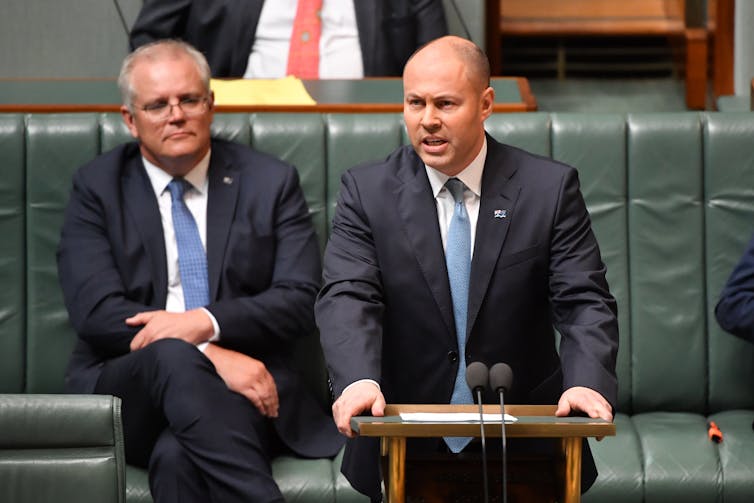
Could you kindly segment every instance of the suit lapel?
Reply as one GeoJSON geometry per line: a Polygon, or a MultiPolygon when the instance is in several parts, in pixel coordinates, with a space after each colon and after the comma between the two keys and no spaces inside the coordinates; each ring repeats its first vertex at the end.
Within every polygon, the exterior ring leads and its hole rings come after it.
{"type": "Polygon", "coordinates": [[[152,186],[146,173],[137,148],[137,155],[127,162],[122,179],[122,195],[126,212],[134,220],[130,230],[138,234],[147,255],[156,300],[163,308],[167,294],[167,263],[163,229],[161,223],[161,216],[152,186]]]}
{"type": "Polygon", "coordinates": [[[414,252],[417,261],[441,313],[450,337],[455,338],[455,327],[453,319],[453,308],[442,243],[437,223],[436,202],[432,195],[432,190],[420,159],[412,153],[404,157],[399,175],[401,180],[396,191],[398,213],[404,227],[405,234],[414,252]]]}
{"type": "Polygon", "coordinates": [[[467,324],[470,333],[479,312],[496,265],[501,253],[511,221],[515,218],[515,207],[521,187],[509,180],[517,169],[505,160],[504,147],[488,136],[488,151],[482,179],[482,191],[476,232],[475,245],[471,267],[467,324]]]}
{"type": "Polygon", "coordinates": [[[240,184],[239,175],[221,148],[213,145],[208,175],[209,182],[207,212],[207,246],[208,276],[210,292],[210,301],[216,300],[223,262],[231,225],[233,221],[240,184]]]}

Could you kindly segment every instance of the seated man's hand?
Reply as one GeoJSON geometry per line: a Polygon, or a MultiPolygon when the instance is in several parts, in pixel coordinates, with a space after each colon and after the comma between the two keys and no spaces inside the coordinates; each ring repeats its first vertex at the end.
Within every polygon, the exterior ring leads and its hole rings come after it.
{"type": "Polygon", "coordinates": [[[266,417],[277,417],[279,405],[278,395],[275,382],[263,362],[241,353],[210,343],[206,348],[204,354],[211,360],[220,376],[224,381],[229,389],[242,395],[252,402],[255,407],[266,417]]]}
{"type": "Polygon", "coordinates": [[[348,387],[335,402],[332,407],[333,415],[334,420],[339,431],[344,435],[350,438],[355,437],[355,433],[351,430],[350,423],[351,418],[365,411],[369,411],[374,416],[384,416],[385,400],[378,386],[372,382],[364,381],[353,384],[348,387]]]}
{"type": "Polygon", "coordinates": [[[167,338],[178,338],[195,345],[210,339],[214,333],[214,328],[211,320],[205,311],[201,309],[195,309],[180,313],[173,313],[162,310],[141,312],[127,319],[126,324],[130,326],[142,326],[141,330],[135,335],[130,344],[130,349],[134,351],[142,348],[156,340],[167,338]]]}

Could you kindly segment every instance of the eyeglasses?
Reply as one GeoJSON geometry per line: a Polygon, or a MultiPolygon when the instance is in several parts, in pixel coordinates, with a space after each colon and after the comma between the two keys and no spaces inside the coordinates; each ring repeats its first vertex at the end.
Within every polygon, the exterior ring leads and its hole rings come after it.
{"type": "Polygon", "coordinates": [[[141,109],[149,119],[156,122],[166,120],[173,114],[173,107],[179,107],[186,117],[199,115],[207,111],[208,97],[183,97],[176,104],[172,104],[166,101],[159,101],[142,106],[141,109]]]}

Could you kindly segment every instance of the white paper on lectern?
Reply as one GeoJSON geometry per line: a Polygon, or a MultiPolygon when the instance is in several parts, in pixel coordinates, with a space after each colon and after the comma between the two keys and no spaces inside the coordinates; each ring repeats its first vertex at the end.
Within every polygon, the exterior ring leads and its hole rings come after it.
{"type": "MultiPolygon", "coordinates": [[[[400,413],[401,420],[409,422],[478,422],[480,418],[479,413],[400,413]]],[[[501,414],[486,413],[482,415],[484,422],[501,422],[501,414]]],[[[517,418],[505,413],[505,422],[516,422],[517,418]]]]}

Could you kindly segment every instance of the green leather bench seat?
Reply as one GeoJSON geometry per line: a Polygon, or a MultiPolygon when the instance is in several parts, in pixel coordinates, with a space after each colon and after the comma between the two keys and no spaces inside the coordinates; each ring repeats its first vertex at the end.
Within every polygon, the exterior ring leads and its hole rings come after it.
{"type": "MultiPolygon", "coordinates": [[[[743,113],[701,113],[614,115],[532,113],[492,115],[486,128],[498,139],[576,166],[608,271],[608,281],[618,301],[621,342],[618,358],[619,395],[616,419],[617,436],[591,442],[600,475],[584,498],[584,502],[754,502],[754,346],[723,332],[714,321],[713,309],[722,286],[754,230],[754,115],[743,113]],[[707,421],[714,420],[725,434],[720,445],[707,439],[707,421]]],[[[117,114],[14,115],[0,115],[0,157],[3,161],[0,194],[0,280],[9,287],[0,290],[0,393],[61,393],[65,365],[75,337],[67,321],[56,277],[55,248],[73,171],[84,162],[130,137],[117,114]]],[[[214,133],[271,153],[297,166],[315,226],[324,248],[342,171],[361,161],[381,157],[407,141],[400,114],[224,114],[215,116],[214,133]]],[[[339,474],[339,460],[305,460],[283,457],[273,461],[273,473],[289,502],[363,501],[339,474]]],[[[330,403],[316,335],[298,347],[298,364],[326,408],[330,403]]],[[[128,466],[125,473],[127,501],[150,501],[145,471],[128,466]]],[[[0,501],[8,500],[5,485],[0,482],[0,501]]],[[[10,462],[0,450],[0,464],[10,462]]]]}

